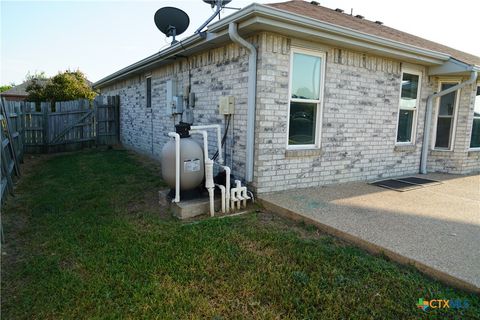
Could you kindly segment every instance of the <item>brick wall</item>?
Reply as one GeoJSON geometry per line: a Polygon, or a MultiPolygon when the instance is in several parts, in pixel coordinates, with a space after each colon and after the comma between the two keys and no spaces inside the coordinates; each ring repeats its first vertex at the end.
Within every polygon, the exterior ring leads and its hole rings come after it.
{"type": "MultiPolygon", "coordinates": [[[[371,180],[418,173],[421,153],[426,98],[437,88],[438,79],[426,76],[424,68],[420,66],[408,65],[423,71],[421,99],[417,116],[415,144],[407,146],[395,146],[402,65],[407,64],[395,60],[298,40],[271,33],[264,32],[250,38],[258,47],[257,85],[254,180],[252,187],[259,193],[352,181],[371,180]],[[321,148],[313,150],[286,150],[287,139],[288,97],[290,50],[292,46],[323,51],[327,54],[321,140],[321,148]]],[[[145,73],[102,89],[105,94],[119,94],[121,103],[121,141],[125,146],[158,158],[167,139],[166,133],[173,130],[174,120],[166,106],[166,81],[174,76],[185,86],[188,82],[188,69],[191,74],[191,91],[196,93],[195,124],[225,124],[224,116],[218,115],[218,98],[223,95],[233,95],[236,99],[236,110],[231,124],[227,141],[227,165],[231,166],[233,174],[240,178],[245,176],[245,163],[248,55],[245,50],[233,43],[189,57],[152,71],[152,109],[146,108],[145,73]]],[[[459,173],[465,173],[480,170],[479,152],[469,152],[466,146],[469,141],[473,111],[473,87],[462,90],[457,129],[454,153],[431,151],[428,166],[429,170],[459,173]]],[[[216,151],[215,139],[210,140],[210,156],[216,151]]]]}
{"type": "MultiPolygon", "coordinates": [[[[174,123],[178,123],[179,117],[174,120],[170,110],[166,105],[166,82],[173,77],[177,78],[181,88],[189,84],[188,74],[189,66],[191,77],[191,92],[196,93],[196,98],[194,111],[195,125],[210,124],[221,124],[223,128],[226,122],[224,116],[218,114],[218,98],[223,95],[231,95],[235,97],[235,115],[231,118],[229,133],[226,144],[226,165],[230,166],[234,175],[242,179],[245,173],[246,115],[247,105],[248,55],[244,49],[234,44],[229,44],[224,46],[189,57],[188,61],[184,59],[180,59],[171,64],[131,78],[102,89],[102,93],[108,95],[120,95],[121,142],[126,147],[159,159],[163,145],[168,141],[167,132],[174,131],[174,123]],[[146,75],[152,75],[152,108],[146,108],[146,75]]],[[[209,152],[211,156],[216,152],[216,136],[212,129],[209,141],[209,152]]],[[[201,142],[200,135],[197,140],[201,142]]]]}
{"type": "MultiPolygon", "coordinates": [[[[475,172],[480,172],[480,151],[475,151],[469,150],[471,133],[473,121],[473,113],[477,84],[467,86],[460,90],[459,95],[458,112],[455,120],[456,124],[453,151],[441,150],[429,150],[428,170],[432,171],[459,174],[463,174],[475,172]]],[[[431,134],[432,138],[436,134],[434,125],[436,118],[437,101],[435,101],[432,116],[432,129],[431,134]]],[[[444,81],[464,81],[468,78],[448,78],[444,81]]],[[[439,86],[439,80],[438,78],[433,81],[432,85],[438,90],[439,86]]]]}
{"type": "Polygon", "coordinates": [[[430,92],[426,77],[422,77],[423,81],[422,99],[418,116],[417,127],[416,144],[412,146],[395,147],[401,71],[401,64],[397,61],[309,43],[292,44],[292,40],[275,34],[263,33],[262,37],[258,70],[257,135],[255,184],[259,193],[295,188],[315,186],[359,180],[372,180],[387,177],[418,173],[421,145],[422,131],[426,98],[430,92]],[[290,48],[292,46],[325,51],[327,55],[321,141],[321,148],[317,150],[287,150],[288,88],[290,56],[290,48]]]}

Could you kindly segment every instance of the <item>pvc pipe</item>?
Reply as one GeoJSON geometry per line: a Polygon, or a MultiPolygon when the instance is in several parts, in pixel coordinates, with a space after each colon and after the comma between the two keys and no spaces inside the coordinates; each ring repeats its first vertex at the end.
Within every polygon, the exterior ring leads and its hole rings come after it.
{"type": "Polygon", "coordinates": [[[175,139],[175,171],[176,169],[175,176],[175,198],[171,201],[176,203],[180,202],[180,136],[178,133],[174,132],[169,132],[168,135],[170,137],[174,137],[175,139]]]}
{"type": "Polygon", "coordinates": [[[476,81],[477,75],[477,71],[473,70],[471,71],[470,78],[466,81],[458,84],[452,87],[434,94],[429,95],[427,99],[426,106],[426,115],[424,129],[423,141],[421,153],[421,157],[420,174],[427,174],[427,162],[430,140],[431,121],[432,119],[433,99],[437,98],[458,90],[476,81]]]}
{"type": "Polygon", "coordinates": [[[251,199],[250,198],[248,195],[248,191],[246,186],[242,187],[241,193],[244,200],[243,201],[243,207],[246,208],[247,204],[247,200],[251,199]]]}
{"type": "Polygon", "coordinates": [[[221,126],[217,124],[214,124],[210,125],[205,125],[191,126],[191,130],[194,131],[204,130],[209,129],[216,129],[217,133],[217,146],[219,155],[218,162],[218,163],[223,164],[223,159],[221,142],[222,138],[221,133],[221,126]]]}
{"type": "Polygon", "coordinates": [[[199,130],[195,129],[188,132],[191,134],[202,134],[203,138],[204,150],[204,155],[205,177],[205,188],[208,190],[210,202],[210,216],[214,217],[214,191],[215,185],[213,179],[213,162],[208,156],[208,135],[207,131],[203,130],[199,130]]]}
{"type": "Polygon", "coordinates": [[[255,46],[244,39],[238,34],[238,27],[236,23],[230,22],[228,31],[230,38],[232,41],[244,47],[250,51],[249,61],[248,80],[247,117],[247,126],[246,149],[246,172],[245,179],[247,183],[253,182],[254,162],[254,150],[255,120],[256,98],[257,54],[257,50],[255,46]]]}
{"type": "Polygon", "coordinates": [[[225,171],[226,177],[226,182],[225,186],[226,190],[225,198],[226,206],[226,213],[229,213],[230,209],[230,190],[231,188],[230,183],[230,179],[231,171],[230,167],[226,166],[222,166],[222,167],[225,171]]]}
{"type": "Polygon", "coordinates": [[[230,206],[233,211],[235,208],[235,203],[237,202],[236,193],[236,188],[232,188],[231,191],[230,206]]]}
{"type": "Polygon", "coordinates": [[[207,159],[205,163],[205,186],[208,191],[210,200],[210,216],[214,217],[214,189],[215,185],[213,179],[213,162],[211,159],[207,159]]]}
{"type": "Polygon", "coordinates": [[[203,136],[204,159],[204,163],[206,163],[209,158],[208,155],[208,136],[207,131],[201,130],[190,130],[189,133],[192,134],[202,134],[203,136]]]}
{"type": "Polygon", "coordinates": [[[222,213],[225,213],[226,211],[226,202],[225,193],[226,191],[225,186],[219,184],[215,184],[215,186],[219,188],[221,192],[221,207],[222,213]]]}

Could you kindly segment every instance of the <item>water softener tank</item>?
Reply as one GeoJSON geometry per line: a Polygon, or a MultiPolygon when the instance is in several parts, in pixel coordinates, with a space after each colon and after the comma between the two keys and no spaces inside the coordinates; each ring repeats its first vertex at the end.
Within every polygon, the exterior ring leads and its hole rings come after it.
{"type": "MultiPolygon", "coordinates": [[[[194,140],[189,136],[190,125],[185,123],[176,124],[176,131],[180,136],[180,189],[183,191],[191,190],[199,186],[202,182],[204,178],[204,157],[202,147],[194,140]]],[[[175,188],[176,178],[176,167],[175,140],[171,138],[165,145],[162,150],[161,156],[162,174],[164,181],[173,189],[175,188]]]]}

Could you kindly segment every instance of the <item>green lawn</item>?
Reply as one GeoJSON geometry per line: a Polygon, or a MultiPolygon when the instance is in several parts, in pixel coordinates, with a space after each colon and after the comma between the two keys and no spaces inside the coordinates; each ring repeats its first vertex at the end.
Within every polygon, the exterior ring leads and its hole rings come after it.
{"type": "Polygon", "coordinates": [[[9,200],[3,214],[6,243],[2,249],[2,319],[89,319],[94,318],[201,319],[398,319],[439,318],[442,314],[450,318],[467,319],[478,318],[480,313],[480,297],[454,289],[423,276],[412,268],[397,265],[381,257],[377,257],[318,232],[315,228],[292,223],[267,213],[257,212],[230,218],[208,218],[184,222],[173,220],[166,211],[157,205],[157,192],[162,186],[157,169],[124,151],[111,150],[59,155],[40,162],[28,170],[18,185],[16,197],[9,200]],[[419,298],[467,299],[471,307],[464,310],[430,310],[425,312],[415,307],[419,298]]]}

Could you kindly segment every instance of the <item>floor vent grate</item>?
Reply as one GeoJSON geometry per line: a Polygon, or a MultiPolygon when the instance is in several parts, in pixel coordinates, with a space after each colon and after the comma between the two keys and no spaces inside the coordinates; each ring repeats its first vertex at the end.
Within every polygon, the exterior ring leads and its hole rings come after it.
{"type": "Polygon", "coordinates": [[[415,177],[405,177],[407,178],[388,179],[374,182],[369,184],[376,186],[393,190],[403,192],[435,185],[441,184],[441,182],[434,180],[415,177]]]}

